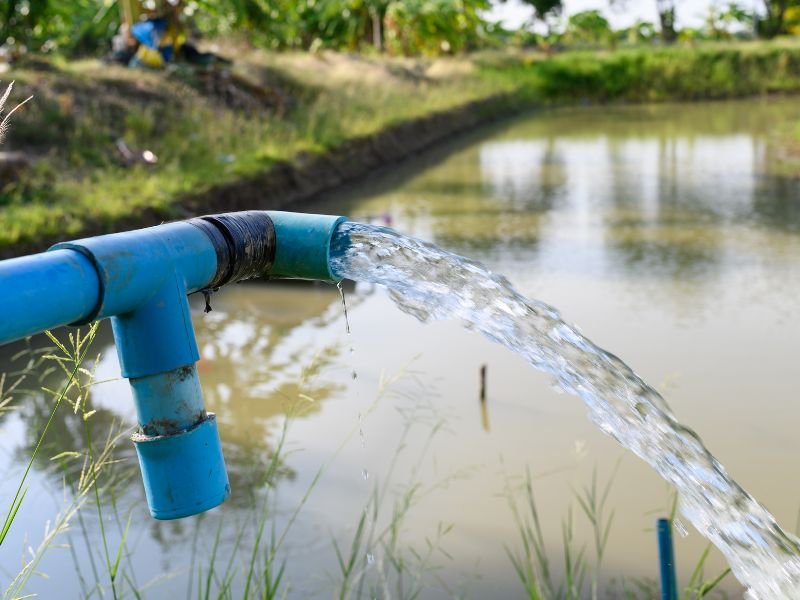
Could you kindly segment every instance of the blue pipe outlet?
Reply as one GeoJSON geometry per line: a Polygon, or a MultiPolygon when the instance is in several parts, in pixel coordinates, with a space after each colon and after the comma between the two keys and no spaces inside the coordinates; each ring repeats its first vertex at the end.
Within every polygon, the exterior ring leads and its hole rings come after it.
{"type": "Polygon", "coordinates": [[[345,221],[345,217],[332,218],[324,215],[311,215],[278,211],[267,211],[275,226],[276,239],[290,238],[293,242],[286,244],[278,244],[276,248],[274,262],[269,275],[276,278],[283,277],[329,281],[337,281],[341,279],[332,272],[330,266],[330,241],[338,225],[345,221]]]}
{"type": "Polygon", "coordinates": [[[150,512],[157,519],[181,518],[211,509],[224,501],[231,492],[214,415],[206,412],[195,363],[200,360],[186,295],[259,276],[337,281],[329,266],[331,237],[343,217],[267,211],[248,211],[215,215],[138,230],[58,244],[45,253],[0,262],[0,285],[15,292],[4,307],[5,318],[0,325],[0,344],[66,324],[81,324],[110,317],[122,374],[129,379],[137,411],[139,428],[134,438],[150,512]]]}

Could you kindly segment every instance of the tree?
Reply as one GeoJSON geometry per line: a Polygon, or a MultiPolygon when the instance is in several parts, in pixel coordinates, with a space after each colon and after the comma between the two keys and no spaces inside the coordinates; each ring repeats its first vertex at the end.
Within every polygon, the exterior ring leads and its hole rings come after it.
{"type": "Polygon", "coordinates": [[[59,50],[74,54],[95,51],[106,46],[119,25],[118,11],[113,10],[113,4],[102,0],[76,0],[69,2],[57,2],[53,0],[6,0],[0,9],[0,44],[37,51],[48,51],[59,50]]]}
{"type": "Polygon", "coordinates": [[[533,9],[533,22],[540,21],[547,27],[548,36],[550,35],[552,26],[551,19],[560,15],[563,10],[563,4],[562,0],[521,0],[526,4],[530,5],[533,9]]]}
{"type": "Polygon", "coordinates": [[[596,45],[606,43],[612,39],[613,33],[608,20],[597,10],[589,10],[572,14],[568,20],[566,35],[570,40],[585,43],[596,45]]]}
{"type": "Polygon", "coordinates": [[[670,44],[675,42],[677,38],[677,33],[675,28],[676,6],[677,0],[656,0],[656,4],[661,30],[661,36],[664,43],[670,44]]]}
{"type": "MultiPolygon", "coordinates": [[[[680,0],[655,0],[657,12],[659,17],[660,29],[661,37],[663,42],[669,44],[674,43],[677,39],[677,32],[675,28],[676,14],[676,6],[680,0]]],[[[629,0],[608,0],[611,8],[617,10],[625,10],[629,0]]]]}
{"type": "Polygon", "coordinates": [[[633,25],[628,28],[617,30],[615,34],[618,41],[632,45],[650,42],[656,37],[657,33],[656,27],[653,23],[641,20],[637,20],[633,25]]]}
{"type": "Polygon", "coordinates": [[[392,53],[405,55],[453,53],[477,47],[486,40],[487,24],[483,19],[482,13],[490,8],[489,0],[393,0],[388,7],[384,21],[386,50],[392,53]]]}
{"type": "Polygon", "coordinates": [[[800,0],[763,0],[764,15],[756,19],[756,29],[758,34],[763,37],[771,38],[781,34],[787,33],[786,13],[792,9],[800,6],[800,0]]]}
{"type": "Polygon", "coordinates": [[[741,33],[742,31],[751,32],[753,27],[753,14],[735,2],[732,2],[723,8],[719,8],[714,5],[710,6],[706,24],[709,36],[714,39],[726,39],[731,37],[737,31],[741,33]]]}

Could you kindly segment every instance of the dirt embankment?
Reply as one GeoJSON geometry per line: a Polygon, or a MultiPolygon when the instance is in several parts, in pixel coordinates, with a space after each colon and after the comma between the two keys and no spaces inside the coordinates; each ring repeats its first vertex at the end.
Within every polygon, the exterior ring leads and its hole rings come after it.
{"type": "MultiPolygon", "coordinates": [[[[82,214],[79,232],[68,237],[85,237],[153,225],[166,221],[209,213],[253,209],[288,209],[302,211],[306,204],[320,195],[355,181],[379,169],[419,153],[452,136],[519,111],[526,106],[525,100],[501,93],[438,112],[388,125],[374,134],[353,137],[322,152],[300,152],[273,163],[261,171],[218,184],[205,185],[172,198],[168,205],[143,205],[111,219],[82,214]]],[[[226,111],[265,112],[290,119],[294,104],[315,89],[306,81],[288,81],[272,75],[283,71],[272,68],[247,71],[247,77],[227,76],[181,78],[165,87],[163,78],[150,74],[137,75],[114,70],[106,77],[71,77],[65,74],[51,74],[24,82],[54,122],[44,139],[38,120],[20,119],[15,125],[16,145],[35,155],[45,156],[51,147],[64,154],[76,131],[82,131],[78,125],[89,114],[98,124],[89,140],[89,147],[104,148],[102,162],[120,162],[111,141],[122,139],[129,112],[143,104],[160,120],[169,118],[170,111],[180,110],[199,93],[226,111]],[[271,74],[270,81],[263,82],[263,73],[271,74]]],[[[389,78],[435,86],[438,78],[461,77],[468,64],[457,62],[424,66],[388,63],[363,58],[336,56],[324,60],[283,56],[279,59],[293,63],[277,65],[288,71],[301,72],[310,80],[317,80],[313,67],[326,66],[326,85],[347,84],[354,80],[374,79],[376,88],[389,78]]],[[[0,247],[0,259],[41,251],[65,237],[64,233],[39,231],[15,244],[0,247]]]]}
{"type": "Polygon", "coordinates": [[[519,111],[524,105],[509,95],[499,95],[482,100],[471,102],[454,109],[434,114],[392,126],[376,134],[350,140],[324,154],[299,154],[294,161],[275,165],[264,173],[234,182],[216,186],[201,193],[189,194],[177,200],[176,207],[185,216],[211,212],[257,209],[287,209],[302,210],[304,204],[320,195],[363,177],[380,168],[413,156],[450,137],[519,111]]]}
{"type": "MultiPolygon", "coordinates": [[[[468,103],[457,108],[394,125],[376,134],[350,140],[326,153],[319,154],[301,153],[294,160],[275,164],[262,173],[180,196],[168,209],[143,208],[111,223],[86,220],[80,237],[86,237],[159,224],[165,221],[219,212],[260,209],[303,211],[304,206],[321,195],[358,180],[381,168],[411,157],[453,136],[516,113],[525,108],[525,104],[509,95],[500,95],[468,103]]],[[[33,242],[0,249],[0,259],[41,251],[61,240],[63,236],[44,236],[33,242]]]]}

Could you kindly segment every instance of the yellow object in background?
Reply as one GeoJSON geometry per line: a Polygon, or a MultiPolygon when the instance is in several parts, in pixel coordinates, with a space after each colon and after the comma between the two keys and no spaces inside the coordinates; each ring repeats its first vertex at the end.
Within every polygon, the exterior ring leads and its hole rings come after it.
{"type": "Polygon", "coordinates": [[[784,14],[784,19],[786,26],[786,30],[791,34],[796,35],[800,35],[800,6],[788,7],[784,14]]]}
{"type": "Polygon", "coordinates": [[[158,50],[142,45],[140,45],[136,53],[136,57],[142,65],[151,68],[163,68],[165,63],[162,55],[158,50]]]}

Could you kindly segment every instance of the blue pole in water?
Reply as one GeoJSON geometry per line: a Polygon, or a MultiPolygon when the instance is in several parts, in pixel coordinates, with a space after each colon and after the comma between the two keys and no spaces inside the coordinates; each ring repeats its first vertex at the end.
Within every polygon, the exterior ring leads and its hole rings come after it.
{"type": "Polygon", "coordinates": [[[140,230],[57,244],[49,252],[0,262],[0,284],[6,293],[0,325],[0,344],[58,326],[84,323],[110,317],[123,376],[130,380],[140,430],[133,434],[151,514],[158,519],[175,519],[203,512],[223,502],[231,492],[214,415],[206,412],[195,364],[199,357],[186,295],[192,292],[214,290],[225,284],[261,276],[337,281],[329,267],[330,238],[343,217],[260,211],[250,211],[209,216],[140,230]]]}
{"type": "Polygon", "coordinates": [[[662,600],[678,600],[676,572],[675,568],[673,542],[671,531],[671,520],[662,518],[657,521],[657,530],[659,551],[661,590],[661,596],[662,600]]]}

